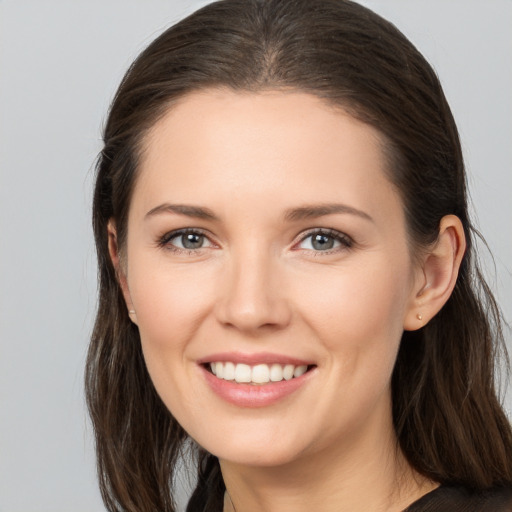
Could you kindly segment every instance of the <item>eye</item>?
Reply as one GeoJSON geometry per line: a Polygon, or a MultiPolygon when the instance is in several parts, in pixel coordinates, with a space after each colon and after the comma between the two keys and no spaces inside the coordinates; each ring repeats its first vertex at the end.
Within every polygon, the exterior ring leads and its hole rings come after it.
{"type": "Polygon", "coordinates": [[[159,243],[162,246],[168,246],[175,250],[184,250],[191,251],[213,246],[212,244],[205,234],[200,231],[188,229],[186,230],[174,231],[163,236],[159,243]]]}
{"type": "Polygon", "coordinates": [[[311,250],[319,252],[336,250],[343,247],[348,248],[352,246],[352,240],[347,236],[339,232],[332,230],[317,230],[308,234],[302,239],[298,245],[298,248],[302,249],[311,250]]]}

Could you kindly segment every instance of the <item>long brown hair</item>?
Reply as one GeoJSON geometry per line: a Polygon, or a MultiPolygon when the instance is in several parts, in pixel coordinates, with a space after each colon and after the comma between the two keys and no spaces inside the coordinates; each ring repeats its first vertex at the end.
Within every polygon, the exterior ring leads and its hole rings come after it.
{"type": "MultiPolygon", "coordinates": [[[[141,141],[149,128],[183,95],[202,88],[226,87],[236,91],[257,91],[285,88],[308,92],[341,107],[359,119],[377,128],[385,136],[390,179],[401,193],[413,252],[436,239],[441,218],[450,213],[458,216],[463,224],[468,245],[454,292],[441,312],[418,332],[404,332],[392,380],[393,416],[399,445],[412,467],[432,480],[479,490],[512,483],[512,432],[495,390],[496,354],[504,346],[499,309],[475,262],[473,245],[475,233],[468,217],[464,165],[457,129],[436,74],[415,47],[391,24],[364,7],[347,0],[223,0],[206,6],[161,34],[137,59],[126,74],[113,101],[104,131],[104,147],[98,159],[93,211],[93,221],[99,268],[99,306],[86,366],[87,400],[95,431],[99,475],[103,498],[109,511],[174,511],[173,484],[175,469],[188,437],[157,395],[144,364],[138,330],[129,319],[108,250],[107,222],[115,219],[120,247],[124,245],[130,199],[137,176],[141,141]]],[[[217,458],[197,448],[198,481],[187,510],[221,510],[224,487],[217,458]]]]}

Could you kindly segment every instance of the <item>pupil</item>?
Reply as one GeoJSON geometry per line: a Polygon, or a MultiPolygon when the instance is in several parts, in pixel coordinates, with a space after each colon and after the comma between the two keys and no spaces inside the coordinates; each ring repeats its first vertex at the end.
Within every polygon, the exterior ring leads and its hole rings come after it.
{"type": "Polygon", "coordinates": [[[313,247],[318,250],[326,250],[331,249],[334,245],[334,239],[330,236],[322,234],[316,234],[313,238],[312,243],[313,247]]]}
{"type": "Polygon", "coordinates": [[[182,235],[182,244],[184,248],[189,249],[196,249],[201,247],[203,242],[204,236],[204,235],[197,234],[193,233],[188,233],[190,234],[186,234],[182,235]]]}

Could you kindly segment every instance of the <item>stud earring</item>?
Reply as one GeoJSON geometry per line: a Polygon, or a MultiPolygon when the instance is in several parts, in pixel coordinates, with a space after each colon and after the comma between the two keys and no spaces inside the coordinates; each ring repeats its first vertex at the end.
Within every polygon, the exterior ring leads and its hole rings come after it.
{"type": "Polygon", "coordinates": [[[128,310],[129,314],[135,314],[135,310],[129,310],[129,312],[128,310]]]}
{"type": "Polygon", "coordinates": [[[423,318],[421,314],[419,313],[415,316],[417,316],[417,319],[421,321],[423,318]]]}

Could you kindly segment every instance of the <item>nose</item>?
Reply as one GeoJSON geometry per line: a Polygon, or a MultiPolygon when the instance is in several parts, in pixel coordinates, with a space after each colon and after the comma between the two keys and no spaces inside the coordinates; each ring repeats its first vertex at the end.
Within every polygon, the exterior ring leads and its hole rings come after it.
{"type": "Polygon", "coordinates": [[[224,273],[216,309],[217,319],[222,324],[244,332],[253,334],[268,330],[274,331],[285,328],[289,324],[291,317],[291,306],[285,295],[283,284],[283,273],[279,262],[263,251],[247,251],[246,253],[233,256],[224,273]]]}

